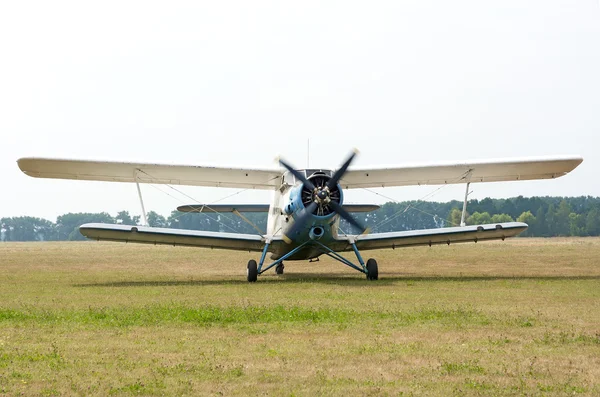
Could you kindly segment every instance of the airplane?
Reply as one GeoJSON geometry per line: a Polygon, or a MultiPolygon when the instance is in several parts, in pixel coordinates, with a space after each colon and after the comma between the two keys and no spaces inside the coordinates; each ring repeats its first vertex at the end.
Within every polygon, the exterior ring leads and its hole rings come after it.
{"type": "Polygon", "coordinates": [[[470,183],[494,182],[559,178],[574,170],[583,160],[580,156],[563,156],[507,159],[389,167],[349,168],[358,151],[353,151],[337,170],[316,168],[298,169],[282,159],[278,159],[282,169],[235,168],[100,161],[24,157],[17,161],[20,169],[30,177],[136,183],[145,225],[132,225],[91,223],[80,226],[80,232],[89,239],[138,243],[217,248],[260,253],[259,262],[251,258],[246,265],[248,282],[256,282],[259,276],[274,267],[277,274],[284,274],[284,261],[317,260],[322,255],[326,255],[366,275],[367,280],[379,279],[378,263],[373,257],[364,262],[361,251],[379,249],[496,240],[515,236],[527,229],[528,225],[521,222],[475,225],[465,225],[465,217],[470,183]],[[181,206],[177,209],[184,212],[231,212],[247,220],[241,212],[268,212],[266,233],[245,234],[149,227],[139,183],[219,187],[269,190],[273,192],[271,205],[216,205],[196,204],[181,206]],[[441,228],[380,233],[372,233],[350,213],[367,212],[379,208],[375,205],[360,205],[344,204],[344,190],[350,189],[421,185],[441,185],[446,184],[466,184],[466,189],[460,226],[441,228]],[[347,234],[340,230],[340,219],[344,219],[359,230],[360,234],[347,234]],[[341,252],[354,252],[356,262],[341,256],[341,252]],[[270,252],[270,261],[265,260],[270,252]]]}

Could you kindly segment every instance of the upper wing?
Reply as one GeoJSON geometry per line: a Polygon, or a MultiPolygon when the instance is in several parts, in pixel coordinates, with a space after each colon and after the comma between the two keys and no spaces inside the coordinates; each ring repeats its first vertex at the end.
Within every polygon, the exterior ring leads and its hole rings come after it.
{"type": "MultiPolygon", "coordinates": [[[[265,245],[264,238],[258,235],[202,231],[123,225],[95,223],[81,225],[80,232],[86,237],[97,240],[116,241],[181,246],[193,246],[248,251],[262,251],[265,245]]],[[[271,242],[270,248],[275,249],[278,244],[283,244],[283,240],[275,239],[271,242]]]]}
{"type": "MultiPolygon", "coordinates": [[[[515,236],[527,229],[527,224],[519,222],[507,222],[509,223],[491,224],[471,226],[417,230],[413,231],[394,232],[360,235],[355,238],[357,249],[362,250],[405,247],[410,246],[446,244],[464,242],[474,242],[486,240],[503,239],[515,236]]],[[[353,249],[350,244],[348,236],[339,236],[333,248],[336,251],[350,251],[353,249]]]]}
{"type": "Polygon", "coordinates": [[[399,186],[453,184],[471,182],[488,182],[545,179],[557,178],[566,174],[574,169],[584,160],[579,156],[562,156],[560,157],[550,157],[463,162],[432,165],[415,165],[370,169],[351,169],[347,171],[340,183],[346,189],[358,188],[399,186]]]}
{"type": "Polygon", "coordinates": [[[122,182],[134,182],[158,184],[184,185],[263,189],[274,190],[280,186],[282,172],[277,170],[225,168],[198,166],[131,163],[122,162],[100,161],[70,160],[42,158],[22,158],[17,161],[20,168],[25,174],[33,177],[63,179],[88,180],[122,182]]]}

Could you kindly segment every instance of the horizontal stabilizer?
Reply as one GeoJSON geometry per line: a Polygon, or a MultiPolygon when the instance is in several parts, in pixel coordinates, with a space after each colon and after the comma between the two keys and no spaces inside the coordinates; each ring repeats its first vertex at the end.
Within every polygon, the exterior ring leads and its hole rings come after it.
{"type": "Polygon", "coordinates": [[[380,207],[379,205],[363,204],[345,204],[342,206],[346,211],[355,213],[362,212],[370,212],[379,209],[380,207]]]}
{"type": "MultiPolygon", "coordinates": [[[[184,205],[177,208],[178,211],[183,212],[207,213],[214,212],[221,213],[238,211],[239,212],[268,212],[269,208],[269,204],[211,204],[209,205],[197,204],[191,205],[184,205]]],[[[362,204],[345,204],[343,206],[346,211],[351,212],[368,212],[376,210],[380,208],[380,205],[362,204]]]]}

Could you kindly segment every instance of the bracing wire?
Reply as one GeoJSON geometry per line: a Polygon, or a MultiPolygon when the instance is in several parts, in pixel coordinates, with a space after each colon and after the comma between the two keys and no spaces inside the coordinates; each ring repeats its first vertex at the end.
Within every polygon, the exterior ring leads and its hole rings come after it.
{"type": "MultiPolygon", "coordinates": [[[[384,225],[396,219],[400,216],[405,213],[410,209],[413,209],[433,217],[440,217],[436,214],[432,214],[418,208],[416,205],[408,204],[405,209],[400,209],[388,218],[373,226],[373,229],[379,229],[384,225]]],[[[418,201],[423,201],[434,196],[441,190],[449,186],[451,184],[444,184],[433,190],[417,200],[418,201]]],[[[364,190],[377,195],[385,198],[395,203],[401,203],[398,200],[367,188],[361,188],[364,190]]],[[[469,170],[450,182],[458,182],[465,179],[473,170],[469,170]]],[[[449,220],[454,226],[458,226],[456,223],[449,220]]]]}
{"type": "MultiPolygon", "coordinates": [[[[216,218],[208,214],[205,214],[208,218],[229,229],[234,232],[238,232],[230,226],[216,218]]],[[[150,184],[150,186],[160,191],[177,200],[181,203],[185,203],[185,201],[181,200],[181,199],[174,196],[152,184],[150,184]]],[[[187,213],[183,213],[181,214],[176,216],[170,219],[174,220],[178,219],[186,214],[187,213]]],[[[226,217],[220,213],[216,211],[214,211],[218,214],[232,221],[234,221],[226,217]]],[[[200,211],[197,212],[201,212],[201,209],[200,211]]]]}
{"type": "MultiPolygon", "coordinates": [[[[412,209],[433,217],[440,217],[436,214],[432,214],[417,207],[418,205],[409,204],[404,208],[396,211],[393,215],[373,226],[373,229],[379,229],[384,225],[396,219],[403,214],[412,209]]],[[[193,212],[204,212],[205,208],[226,219],[235,224],[233,219],[214,209],[208,204],[204,204],[195,198],[169,184],[165,184],[167,187],[197,203],[202,205],[201,209],[193,212]]],[[[434,196],[441,190],[449,186],[449,184],[444,184],[421,197],[416,201],[423,201],[434,196]]],[[[398,200],[386,195],[367,188],[361,188],[364,190],[384,198],[395,203],[401,203],[398,200]]],[[[215,204],[229,198],[240,194],[252,188],[246,188],[225,196],[210,203],[215,204]]],[[[227,224],[216,218],[210,216],[206,214],[209,218],[235,232],[237,231],[227,224]]],[[[152,184],[149,185],[184,204],[185,202],[152,184]]],[[[451,182],[458,182],[465,179],[472,170],[469,170],[451,182]]],[[[158,179],[142,170],[138,170],[152,179],[158,179]]],[[[268,178],[267,183],[278,178],[278,177],[268,178]]],[[[171,219],[177,219],[185,215],[184,213],[171,219]]],[[[450,220],[447,220],[454,225],[458,225],[450,220]]],[[[255,233],[263,237],[262,233],[255,233]]],[[[345,234],[344,230],[339,229],[345,234]]]]}
{"type": "MultiPolygon", "coordinates": [[[[193,212],[203,212],[205,208],[226,219],[235,224],[235,220],[214,209],[209,206],[211,205],[204,204],[195,198],[191,196],[169,184],[164,184],[169,188],[188,198],[198,204],[202,204],[202,208],[197,211],[190,211],[193,212]]],[[[226,199],[252,189],[250,188],[246,188],[223,197],[210,204],[215,204],[226,199]]],[[[224,226],[236,233],[237,231],[233,228],[225,223],[221,221],[217,218],[212,217],[205,213],[207,217],[224,226]]],[[[183,203],[186,203],[179,198],[177,198],[154,185],[155,184],[149,184],[154,188],[183,203]]],[[[146,175],[151,179],[158,179],[142,170],[137,170],[146,175]]],[[[272,177],[265,181],[265,183],[271,182],[273,180],[279,177],[272,177]]],[[[185,215],[185,213],[181,214],[171,219],[177,219],[185,215]]],[[[261,233],[255,233],[262,237],[264,237],[261,233]]]]}

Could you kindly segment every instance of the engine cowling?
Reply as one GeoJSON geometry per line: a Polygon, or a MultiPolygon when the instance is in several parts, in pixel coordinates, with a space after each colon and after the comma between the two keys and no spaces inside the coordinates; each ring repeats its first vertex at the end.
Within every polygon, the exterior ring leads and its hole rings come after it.
{"type": "Polygon", "coordinates": [[[279,163],[294,177],[296,181],[300,181],[302,185],[296,185],[290,192],[290,203],[283,209],[286,213],[293,214],[294,222],[292,226],[283,233],[284,240],[288,243],[295,241],[302,235],[301,231],[311,224],[315,226],[315,222],[322,224],[337,214],[362,231],[367,229],[342,207],[343,198],[341,187],[339,183],[357,153],[355,149],[338,170],[334,172],[315,171],[307,178],[308,170],[298,170],[280,158],[279,163]],[[304,208],[301,212],[296,209],[300,207],[304,208]]]}
{"type": "Polygon", "coordinates": [[[302,185],[301,196],[301,201],[305,209],[313,202],[316,201],[319,205],[311,212],[317,216],[327,216],[332,214],[335,212],[330,204],[332,200],[338,204],[342,205],[342,197],[343,199],[341,188],[337,183],[333,189],[326,188],[327,183],[332,177],[322,172],[315,172],[307,179],[312,182],[316,189],[312,191],[304,185],[302,185]]]}

